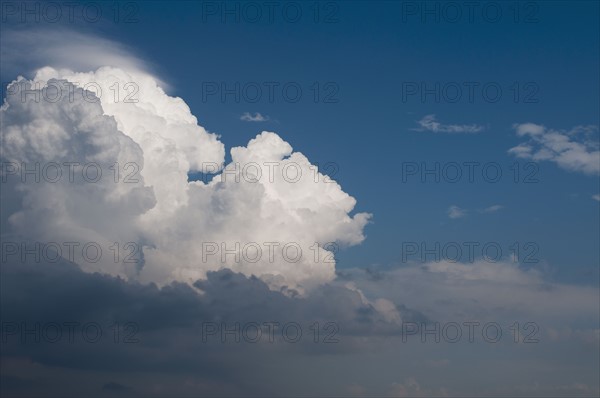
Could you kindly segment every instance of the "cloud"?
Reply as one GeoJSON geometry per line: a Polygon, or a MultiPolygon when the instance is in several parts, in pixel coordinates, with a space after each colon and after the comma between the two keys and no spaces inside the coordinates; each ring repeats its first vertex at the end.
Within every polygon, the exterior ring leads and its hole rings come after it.
{"type": "Polygon", "coordinates": [[[381,277],[374,280],[365,269],[346,269],[346,278],[334,280],[304,297],[292,297],[270,289],[264,281],[227,270],[212,272],[192,286],[175,282],[160,288],[101,274],[83,273],[76,265],[63,263],[1,263],[0,272],[2,321],[28,325],[71,322],[82,324],[97,322],[107,332],[97,344],[84,343],[78,333],[74,344],[61,343],[33,342],[33,332],[24,343],[18,333],[5,336],[2,352],[3,383],[3,394],[31,396],[70,389],[72,396],[95,395],[107,385],[126,385],[126,391],[118,387],[121,396],[163,396],[167,390],[173,395],[246,396],[308,396],[343,395],[348,392],[348,375],[352,374],[356,392],[371,396],[383,396],[389,393],[428,396],[439,395],[495,395],[496,389],[504,389],[505,395],[516,395],[517,386],[505,387],[511,377],[488,381],[485,387],[472,385],[472,379],[503,371],[509,358],[516,373],[528,371],[546,387],[538,395],[550,396],[559,387],[577,381],[593,387],[597,377],[593,370],[581,373],[581,369],[597,364],[599,288],[554,283],[539,272],[505,260],[494,263],[478,260],[471,263],[433,262],[378,270],[381,277]],[[248,343],[243,336],[238,343],[230,333],[223,342],[220,332],[203,341],[202,325],[207,322],[218,326],[269,322],[298,323],[304,332],[302,339],[293,345],[282,340],[280,327],[272,344],[265,336],[257,343],[248,343]],[[418,334],[403,341],[402,325],[374,307],[378,297],[384,297],[404,322],[426,326],[429,331],[453,323],[478,322],[473,343],[467,343],[468,331],[463,327],[461,343],[435,343],[431,333],[424,344],[418,334]],[[114,344],[113,323],[134,322],[138,327],[136,344],[114,344]],[[526,322],[535,322],[539,327],[534,335],[540,344],[515,344],[511,328],[517,320],[521,329],[526,322]],[[315,343],[313,330],[316,321],[322,327],[332,321],[339,327],[334,336],[339,342],[330,344],[315,343]],[[493,322],[501,326],[504,333],[498,344],[482,341],[482,325],[493,322]],[[432,377],[432,368],[442,367],[447,380],[432,377]]]}
{"type": "Polygon", "coordinates": [[[231,148],[231,163],[224,167],[225,149],[218,136],[200,126],[183,99],[168,96],[153,77],[143,72],[107,67],[83,73],[46,67],[38,70],[32,81],[21,78],[9,87],[6,103],[2,108],[3,160],[15,163],[54,162],[98,163],[106,175],[112,175],[111,166],[133,164],[137,183],[131,184],[105,177],[100,183],[70,182],[65,177],[57,184],[11,178],[5,188],[12,193],[4,199],[16,204],[3,221],[3,232],[40,242],[97,242],[105,253],[111,253],[111,245],[118,241],[120,247],[135,243],[137,264],[127,264],[123,255],[116,261],[106,254],[99,262],[87,261],[81,253],[73,260],[88,272],[101,272],[141,281],[165,284],[175,280],[190,283],[206,277],[207,272],[226,268],[262,278],[274,289],[289,288],[301,293],[333,279],[335,275],[334,251],[327,244],[356,245],[364,239],[363,229],[371,217],[366,213],[351,214],[357,201],[344,192],[338,183],[326,178],[302,153],[294,152],[291,145],[272,132],[261,132],[245,146],[231,148]],[[188,173],[197,171],[209,174],[222,171],[207,182],[198,181],[188,182],[188,173]],[[50,87],[63,87],[65,94],[53,103],[43,97],[50,87]],[[114,95],[115,87],[124,88],[133,83],[134,101],[125,101],[123,96],[114,95]],[[30,90],[26,101],[18,94],[25,89],[30,90]],[[93,87],[95,92],[85,91],[81,87],[93,87]]]}
{"type": "MultiPolygon", "coordinates": [[[[448,208],[447,213],[449,218],[454,219],[465,217],[472,210],[461,208],[455,205],[453,205],[448,208]]],[[[494,213],[504,208],[504,206],[496,204],[498,205],[492,205],[483,209],[477,210],[473,210],[481,213],[494,213]]]]}
{"type": "Polygon", "coordinates": [[[455,205],[451,205],[448,209],[447,213],[449,218],[454,219],[460,218],[466,216],[467,211],[455,205]]]}
{"type": "MultiPolygon", "coordinates": [[[[495,261],[476,260],[466,263],[445,261],[421,263],[381,268],[382,278],[374,281],[364,269],[346,269],[346,278],[353,281],[367,297],[375,293],[423,313],[429,319],[439,322],[440,328],[452,322],[461,323],[475,320],[481,324],[495,322],[502,326],[506,340],[502,350],[513,351],[509,356],[513,367],[526,366],[525,362],[552,363],[552,377],[546,378],[540,374],[534,376],[542,385],[537,395],[550,395],[562,385],[570,383],[563,380],[577,381],[598,387],[595,369],[583,377],[582,370],[587,366],[596,367],[600,335],[598,331],[598,318],[600,291],[597,286],[579,286],[552,281],[544,272],[506,260],[495,261]],[[503,325],[513,325],[517,320],[521,328],[527,321],[535,324],[536,331],[529,336],[539,339],[539,343],[529,344],[513,344],[514,334],[503,325]],[[566,358],[560,352],[570,348],[576,351],[566,358]]],[[[467,379],[478,372],[477,367],[482,364],[475,356],[485,357],[485,363],[495,369],[490,372],[497,374],[505,371],[506,361],[475,342],[472,351],[465,345],[458,345],[455,351],[449,349],[443,344],[431,344],[431,350],[423,348],[416,356],[429,366],[432,360],[437,360],[441,357],[450,361],[455,372],[448,370],[454,378],[462,378],[461,372],[469,368],[467,379]],[[472,355],[469,365],[457,363],[466,355],[472,355]]],[[[523,388],[516,385],[508,387],[489,382],[486,395],[530,395],[519,391],[523,388]]],[[[431,377],[431,373],[413,374],[417,360],[411,362],[413,367],[406,369],[419,380],[444,383],[439,377],[431,377]]],[[[463,396],[468,395],[461,385],[446,386],[449,396],[463,396]]],[[[405,359],[410,349],[409,344],[402,347],[405,359]]],[[[428,385],[430,390],[439,391],[441,385],[428,385]]],[[[527,329],[518,339],[522,339],[533,329],[527,329]]],[[[395,353],[390,342],[388,349],[395,353]]],[[[419,336],[414,336],[416,342],[420,342],[419,336]]],[[[384,356],[380,355],[378,359],[382,361],[384,356]]]]}
{"type": "MultiPolygon", "coordinates": [[[[270,289],[263,281],[226,270],[208,273],[207,278],[193,285],[175,283],[159,288],[154,285],[144,285],[105,275],[84,273],[75,265],[62,262],[37,264],[33,263],[2,263],[0,269],[2,322],[17,322],[25,325],[72,322],[81,325],[96,322],[106,332],[96,344],[86,344],[76,332],[74,343],[68,344],[66,333],[58,344],[22,342],[19,335],[7,335],[3,328],[2,367],[4,376],[29,378],[24,396],[38,395],[33,391],[65,391],[64,381],[76,373],[86,374],[86,381],[67,383],[75,392],[72,396],[91,395],[86,389],[117,390],[125,396],[163,396],[165,390],[172,389],[171,395],[244,396],[280,396],[285,392],[297,391],[299,395],[320,395],[324,384],[337,377],[319,371],[318,382],[309,386],[305,382],[306,373],[290,372],[290,366],[301,366],[307,358],[318,358],[322,355],[342,359],[348,354],[370,349],[358,343],[365,337],[393,336],[400,332],[400,324],[388,320],[371,305],[364,302],[360,292],[345,287],[341,284],[327,284],[310,296],[293,298],[270,289]],[[272,342],[266,330],[257,342],[248,342],[245,334],[238,343],[230,333],[223,342],[221,332],[208,336],[202,325],[207,323],[220,326],[276,323],[272,342]],[[136,343],[115,345],[111,326],[115,321],[122,325],[131,321],[137,326],[136,343]],[[283,337],[282,325],[297,323],[303,331],[302,339],[295,343],[286,342],[283,337]],[[335,332],[323,329],[316,343],[312,328],[316,322],[322,329],[328,322],[337,325],[335,332]],[[328,335],[336,341],[328,344],[322,342],[328,335]],[[191,385],[182,381],[188,378],[196,381],[191,385]],[[26,360],[31,365],[17,366],[26,360]]],[[[424,318],[412,316],[410,311],[403,311],[404,320],[418,322],[424,318]]],[[[345,383],[344,374],[336,378],[345,383]]]]}
{"type": "Polygon", "coordinates": [[[595,194],[597,195],[593,195],[592,198],[597,201],[600,201],[600,194],[595,194]]]}
{"type": "MultiPolygon", "coordinates": [[[[1,162],[97,164],[110,177],[91,184],[77,172],[74,181],[38,182],[10,177],[2,186],[1,241],[20,239],[30,248],[37,242],[99,242],[106,252],[100,262],[87,261],[78,250],[73,262],[24,261],[19,254],[0,266],[2,322],[27,323],[100,322],[106,333],[99,344],[27,344],[14,334],[2,348],[0,393],[9,396],[95,396],[112,392],[124,396],[282,396],[336,396],[350,392],[372,396],[394,395],[515,395],[515,378],[489,377],[505,371],[508,362],[514,374],[540,381],[543,387],[534,391],[537,396],[567,395],[576,390],[597,395],[598,288],[549,282],[541,272],[509,262],[437,263],[413,264],[392,269],[337,269],[327,242],[351,245],[362,243],[369,213],[355,213],[356,200],[315,170],[308,158],[274,132],[263,131],[243,146],[230,148],[231,162],[225,165],[225,148],[218,135],[203,129],[183,99],[168,96],[157,79],[139,67],[82,67],[82,74],[56,66],[37,70],[32,80],[20,78],[10,86],[5,104],[1,107],[3,149],[1,162]],[[423,344],[418,337],[403,343],[402,321],[434,327],[437,322],[498,322],[506,333],[501,344],[423,344]],[[271,322],[298,322],[305,333],[300,343],[223,343],[219,336],[207,344],[202,341],[203,322],[232,325],[271,322]],[[287,262],[278,250],[271,262],[266,249],[259,261],[220,252],[250,242],[297,243],[305,255],[296,263],[287,262]],[[552,336],[537,347],[513,343],[509,327],[517,320],[538,322],[541,337],[552,336]],[[133,321],[139,326],[138,344],[115,344],[112,324],[133,321]],[[313,338],[315,321],[321,328],[330,321],[339,325],[337,344],[321,344],[326,331],[313,338]],[[115,242],[139,247],[134,263],[113,260],[115,242]],[[56,84],[72,94],[56,102],[30,100],[56,84]],[[113,182],[113,165],[134,164],[135,180],[113,182]],[[114,98],[114,87],[122,88],[133,82],[136,103],[114,98]],[[431,366],[444,366],[444,387],[432,383],[431,366]],[[217,243],[219,252],[203,262],[204,243],[217,243]],[[199,171],[210,175],[210,180],[188,182],[188,174],[199,171]],[[21,88],[32,90],[26,102],[13,93],[21,88]],[[292,183],[281,170],[286,167],[300,177],[292,183]],[[473,378],[484,378],[486,386],[472,384],[473,378]],[[272,174],[266,164],[277,164],[272,174]],[[95,94],[85,84],[92,82],[95,94]]],[[[452,205],[448,212],[464,216],[468,211],[452,205]]]]}
{"type": "Polygon", "coordinates": [[[533,123],[513,124],[513,126],[518,136],[529,140],[512,148],[507,152],[517,157],[537,161],[550,161],[555,163],[560,167],[566,170],[592,175],[600,175],[600,153],[596,126],[577,126],[568,131],[551,129],[533,123]]]}
{"type": "Polygon", "coordinates": [[[484,130],[484,126],[474,124],[468,125],[443,124],[439,122],[437,122],[434,114],[430,114],[425,116],[417,122],[421,126],[418,128],[414,128],[411,130],[418,131],[430,131],[436,133],[478,133],[484,130]]]}
{"type": "Polygon", "coordinates": [[[500,205],[492,205],[482,210],[483,213],[493,213],[498,211],[504,208],[504,206],[500,205]]]}
{"type": "Polygon", "coordinates": [[[432,396],[422,391],[421,387],[414,377],[410,377],[402,383],[393,383],[390,389],[390,397],[417,397],[432,396]]]}
{"type": "MultiPolygon", "coordinates": [[[[41,242],[95,242],[110,253],[111,244],[135,245],[134,265],[106,258],[90,263],[79,253],[74,260],[87,272],[101,272],[141,281],[163,284],[172,281],[193,282],[211,270],[228,268],[266,280],[274,288],[292,288],[301,291],[332,279],[336,272],[331,243],[348,246],[358,244],[364,239],[363,230],[370,217],[367,213],[352,214],[356,203],[336,182],[326,178],[308,159],[275,133],[264,131],[243,147],[231,148],[231,164],[225,165],[225,148],[218,135],[209,132],[200,125],[183,99],[166,95],[165,85],[131,49],[103,38],[58,28],[51,30],[20,31],[7,29],[2,32],[3,66],[20,71],[35,68],[31,81],[21,77],[9,85],[6,102],[1,109],[3,121],[1,134],[7,145],[1,161],[20,162],[62,162],[97,163],[106,176],[114,173],[113,166],[118,164],[119,183],[111,184],[108,178],[92,185],[80,179],[74,184],[64,178],[58,183],[19,182],[17,177],[3,185],[3,197],[2,232],[41,242]],[[249,249],[263,250],[259,259],[223,253],[232,248],[245,255],[249,249]],[[188,173],[198,173],[214,177],[206,181],[188,181],[188,173]],[[216,245],[219,251],[206,260],[206,244],[216,245]],[[298,262],[284,261],[285,253],[300,253],[298,262]],[[60,89],[60,99],[48,100],[45,94],[60,89]],[[123,183],[123,179],[132,174],[136,183],[123,183]],[[293,251],[283,251],[290,244],[293,251]]],[[[251,119],[268,119],[257,112],[251,119]]]]}
{"type": "Polygon", "coordinates": [[[249,112],[244,112],[244,113],[240,118],[240,120],[244,121],[253,122],[262,122],[270,120],[269,116],[264,116],[260,113],[255,113],[253,117],[249,112]]]}
{"type": "Polygon", "coordinates": [[[170,89],[169,84],[157,77],[153,65],[137,56],[135,50],[121,43],[97,36],[76,31],[58,26],[53,26],[52,29],[29,29],[25,30],[3,29],[0,38],[0,42],[2,46],[2,55],[0,63],[0,69],[6,74],[3,78],[13,78],[18,74],[30,74],[46,66],[50,66],[56,69],[64,69],[84,71],[95,70],[103,66],[119,67],[126,70],[149,75],[164,89],[170,89]]]}
{"type": "Polygon", "coordinates": [[[422,312],[430,320],[447,321],[472,317],[482,320],[501,320],[515,318],[530,319],[545,325],[568,325],[572,328],[597,330],[598,326],[598,311],[600,291],[596,286],[582,286],[563,284],[547,279],[548,275],[539,269],[524,266],[512,260],[499,259],[495,261],[476,258],[469,262],[463,262],[444,260],[406,265],[381,270],[382,277],[379,281],[371,279],[365,270],[357,269],[346,270],[347,277],[368,297],[377,294],[391,301],[422,312]]]}

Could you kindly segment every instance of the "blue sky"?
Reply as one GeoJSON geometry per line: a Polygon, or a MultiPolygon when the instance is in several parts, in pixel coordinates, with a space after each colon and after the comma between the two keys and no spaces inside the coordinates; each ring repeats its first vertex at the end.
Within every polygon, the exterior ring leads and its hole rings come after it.
{"type": "Polygon", "coordinates": [[[522,168],[528,160],[518,159],[506,152],[520,142],[511,125],[530,122],[565,131],[577,125],[598,125],[599,91],[598,3],[592,2],[562,2],[506,3],[501,7],[502,17],[494,24],[493,8],[486,14],[478,6],[470,23],[465,7],[458,22],[452,22],[451,8],[446,14],[424,15],[419,2],[343,2],[319,5],[322,14],[331,15],[331,23],[314,23],[314,8],[304,3],[299,23],[289,23],[277,8],[270,24],[264,7],[260,23],[250,23],[242,13],[238,24],[232,15],[224,15],[219,2],[216,11],[200,2],[144,2],[135,13],[139,22],[91,26],[130,46],[151,62],[171,87],[170,94],[181,96],[208,130],[220,134],[227,147],[242,145],[262,129],[273,130],[285,136],[295,149],[321,165],[332,161],[340,167],[334,178],[358,201],[358,210],[374,213],[373,223],[366,228],[368,238],[362,245],[339,252],[339,267],[352,267],[367,263],[393,265],[401,259],[399,242],[498,241],[506,254],[514,241],[538,243],[538,258],[557,270],[557,278],[586,283],[598,278],[598,202],[590,198],[600,190],[597,176],[568,171],[551,162],[539,161],[538,184],[513,184],[509,166],[518,161],[522,168]],[[401,162],[442,162],[496,162],[502,166],[503,177],[499,183],[488,183],[479,178],[473,183],[420,183],[416,177],[402,184],[401,162]],[[412,131],[423,116],[431,114],[445,124],[478,124],[486,128],[479,134],[438,134],[412,131]],[[470,214],[465,218],[450,220],[445,213],[451,204],[474,210],[498,204],[506,207],[495,214],[470,214]],[[431,93],[422,100],[419,93],[403,97],[403,89],[416,82],[434,89],[436,82],[450,90],[438,100],[431,93]],[[288,82],[298,83],[303,91],[298,102],[285,101],[281,87],[288,82]],[[240,83],[240,102],[231,95],[210,94],[209,89],[224,82],[229,89],[240,83]],[[261,123],[242,122],[239,116],[245,112],[266,114],[272,120],[261,123]],[[503,90],[496,102],[487,101],[481,87],[489,83],[503,90]],[[279,82],[271,104],[265,82],[279,82]],[[462,87],[462,98],[451,103],[455,82],[462,87]],[[254,82],[262,87],[258,102],[252,102],[254,82]],[[471,102],[465,81],[476,83],[471,102]],[[320,102],[314,103],[315,82],[319,82],[320,102]],[[332,94],[337,103],[323,103],[325,95],[332,94]],[[417,15],[409,12],[416,3],[417,15]]]}
{"type": "Polygon", "coordinates": [[[600,3],[595,1],[475,2],[415,1],[222,2],[210,1],[76,2],[74,21],[69,21],[67,5],[58,3],[63,16],[54,24],[47,3],[2,1],[0,19],[0,80],[2,84],[2,208],[0,222],[3,253],[0,278],[3,340],[0,379],[9,394],[161,396],[597,396],[600,391],[598,376],[600,251],[600,3]],[[99,345],[25,344],[7,330],[14,325],[67,321],[136,324],[140,344],[114,345],[109,331],[99,345]],[[36,161],[100,162],[110,176],[115,162],[141,165],[140,180],[132,184],[62,180],[52,184],[13,179],[6,166],[36,161]],[[292,160],[330,175],[338,184],[272,181],[256,184],[204,179],[199,162],[273,161],[285,163],[292,160]],[[301,344],[230,344],[219,339],[203,341],[204,323],[224,324],[297,321],[306,330],[301,344]],[[43,264],[8,252],[36,242],[88,242],[92,240],[112,254],[112,248],[134,244],[135,265],[111,258],[92,263],[83,255],[43,264]],[[475,320],[502,325],[503,342],[420,344],[418,335],[407,345],[405,324],[429,326],[475,320]],[[276,261],[204,260],[204,245],[249,241],[298,242],[308,256],[293,265],[276,256],[276,261]],[[98,101],[23,101],[11,94],[20,83],[50,85],[54,77],[79,94],[86,78],[105,88],[98,101]],[[311,339],[314,322],[338,325],[340,344],[316,345],[311,339]],[[311,243],[339,242],[334,264],[311,259],[311,243]],[[127,82],[140,89],[138,103],[111,99],[113,83],[127,82]],[[534,323],[539,344],[522,344],[523,325],[534,323]],[[81,11],[102,10],[97,22],[81,11]],[[439,246],[439,261],[429,252],[439,246]],[[517,322],[516,344],[510,327],[517,322]],[[26,4],[34,12],[20,14],[26,4]]]}

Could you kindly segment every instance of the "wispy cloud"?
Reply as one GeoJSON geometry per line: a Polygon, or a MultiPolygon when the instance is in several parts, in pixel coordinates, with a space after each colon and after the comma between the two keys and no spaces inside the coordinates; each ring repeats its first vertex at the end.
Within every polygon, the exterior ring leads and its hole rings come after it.
{"type": "Polygon", "coordinates": [[[593,195],[592,198],[597,201],[600,201],[600,194],[595,194],[597,195],[593,195]]]}
{"type": "Polygon", "coordinates": [[[461,218],[466,216],[470,213],[494,213],[499,211],[505,207],[502,205],[496,204],[480,209],[467,209],[454,205],[450,206],[447,211],[448,217],[452,219],[456,219],[461,218]]]}
{"type": "Polygon", "coordinates": [[[437,121],[434,114],[430,114],[423,117],[421,120],[417,121],[420,127],[411,130],[418,131],[430,131],[436,133],[478,133],[484,130],[486,128],[484,126],[473,124],[467,125],[447,124],[443,124],[437,121]]]}
{"type": "Polygon", "coordinates": [[[554,162],[563,169],[594,175],[600,174],[600,153],[597,132],[597,126],[577,126],[568,131],[548,129],[544,126],[531,123],[513,125],[517,136],[530,139],[512,148],[507,152],[519,158],[531,159],[537,161],[545,160],[554,162]]]}
{"type": "Polygon", "coordinates": [[[245,112],[241,115],[240,120],[244,121],[253,122],[264,122],[270,120],[270,117],[257,112],[253,115],[248,112],[245,112]]]}
{"type": "Polygon", "coordinates": [[[504,206],[500,205],[492,205],[480,211],[483,213],[493,213],[498,211],[504,208],[504,206]]]}
{"type": "Polygon", "coordinates": [[[45,28],[21,30],[8,29],[3,30],[0,40],[0,47],[2,47],[2,56],[0,62],[0,67],[2,71],[12,78],[12,74],[32,73],[40,68],[48,66],[57,69],[66,69],[76,71],[89,71],[106,66],[118,66],[131,72],[142,72],[151,76],[164,90],[170,90],[170,85],[156,75],[154,65],[150,62],[139,57],[135,50],[121,43],[88,33],[84,33],[62,27],[54,27],[50,30],[45,28]]]}
{"type": "Polygon", "coordinates": [[[449,218],[454,219],[460,218],[466,216],[467,211],[455,205],[451,205],[448,209],[447,213],[449,218]]]}

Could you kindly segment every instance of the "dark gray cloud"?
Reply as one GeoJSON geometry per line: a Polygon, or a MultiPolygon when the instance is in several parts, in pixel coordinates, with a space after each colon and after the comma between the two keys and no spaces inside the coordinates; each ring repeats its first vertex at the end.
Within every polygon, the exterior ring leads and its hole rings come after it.
{"type": "MultiPolygon", "coordinates": [[[[277,394],[282,392],[269,387],[267,369],[277,363],[286,363],[288,356],[313,357],[348,355],[366,349],[356,341],[364,336],[400,334],[400,325],[389,323],[370,305],[364,303],[358,293],[341,286],[327,285],[309,297],[290,297],[271,289],[261,280],[224,270],[208,273],[208,278],[191,285],[176,283],[160,288],[155,285],[144,285],[105,275],[83,273],[72,263],[58,262],[54,263],[3,263],[1,268],[2,358],[3,364],[18,369],[12,362],[25,362],[45,369],[40,376],[28,371],[24,374],[10,369],[3,376],[6,380],[2,387],[6,393],[55,395],[62,392],[61,387],[54,387],[46,375],[58,372],[57,379],[79,372],[89,374],[103,392],[117,392],[121,395],[152,395],[151,383],[126,382],[132,375],[161,373],[156,383],[167,383],[187,377],[204,382],[203,387],[195,385],[181,386],[181,393],[209,391],[213,394],[277,394]],[[235,328],[236,323],[240,325],[237,343],[235,334],[221,334],[220,328],[235,328]],[[257,336],[258,330],[254,325],[261,325],[261,338],[257,336]],[[113,378],[103,381],[101,375],[113,378]],[[97,328],[103,332],[98,339],[97,328]],[[260,367],[264,373],[259,372],[251,377],[260,367]],[[315,334],[315,322],[320,333],[315,334]],[[298,337],[298,327],[303,335],[298,337]]],[[[71,382],[74,393],[85,393],[87,387],[76,390],[77,382],[71,382]]],[[[402,308],[408,317],[425,317],[402,308]]]]}
{"type": "Polygon", "coordinates": [[[359,392],[372,396],[412,392],[427,396],[483,394],[512,395],[593,394],[598,337],[592,312],[598,306],[588,301],[597,297],[597,289],[553,284],[543,280],[539,274],[505,264],[434,264],[385,269],[376,267],[340,271],[337,280],[303,296],[271,290],[262,280],[225,270],[208,273],[207,279],[191,284],[173,283],[161,288],[101,274],[83,273],[75,264],[62,261],[54,263],[0,263],[1,362],[2,396],[299,396],[344,395],[359,392]],[[480,332],[474,342],[435,343],[431,334],[425,344],[418,334],[403,342],[401,324],[388,317],[390,304],[404,323],[424,324],[433,329],[436,322],[462,322],[468,320],[497,323],[504,329],[503,339],[497,343],[482,342],[480,332]],[[509,327],[516,321],[538,321],[537,344],[515,344],[509,327]],[[504,374],[508,360],[516,373],[529,375],[520,384],[509,384],[485,375],[504,374]],[[560,370],[560,380],[543,369],[546,363],[560,370]],[[300,339],[293,327],[283,334],[284,325],[298,325],[302,331],[300,339]],[[225,326],[230,330],[240,324],[238,333],[221,333],[225,326]],[[470,382],[473,375],[486,381],[479,384],[470,382]],[[55,343],[56,328],[57,324],[63,334],[55,343]],[[92,324],[103,330],[98,339],[92,324]],[[73,341],[66,325],[74,325],[73,341]],[[269,326],[273,328],[273,342],[270,338],[269,326]]]}

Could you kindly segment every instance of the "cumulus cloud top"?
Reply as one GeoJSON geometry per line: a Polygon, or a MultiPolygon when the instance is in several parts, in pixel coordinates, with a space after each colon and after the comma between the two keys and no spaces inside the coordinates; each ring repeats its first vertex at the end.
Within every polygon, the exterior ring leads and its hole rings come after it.
{"type": "Polygon", "coordinates": [[[2,160],[19,164],[35,162],[77,162],[81,164],[96,162],[104,173],[111,173],[116,163],[121,170],[127,164],[135,176],[133,184],[104,177],[99,183],[71,182],[66,178],[54,183],[7,179],[13,210],[6,221],[9,231],[25,238],[44,242],[53,241],[98,242],[108,253],[111,242],[133,242],[137,248],[134,265],[106,258],[91,264],[82,257],[73,259],[85,269],[161,284],[173,281],[193,282],[206,277],[208,271],[226,268],[262,278],[273,288],[288,288],[301,292],[333,279],[336,270],[329,242],[350,245],[358,244],[364,239],[363,230],[371,215],[364,213],[350,215],[356,203],[337,183],[328,179],[301,153],[294,152],[291,145],[272,132],[261,132],[245,146],[231,149],[232,162],[224,166],[225,150],[217,135],[207,132],[197,121],[184,101],[167,95],[151,75],[107,66],[85,74],[45,67],[39,70],[31,81],[21,78],[11,84],[2,113],[2,135],[6,145],[2,160]],[[199,181],[188,182],[188,173],[197,171],[208,173],[222,171],[206,183],[199,181]],[[58,87],[65,93],[58,101],[47,101],[47,92],[58,87]],[[19,94],[22,89],[31,90],[25,100],[19,94]]]}

